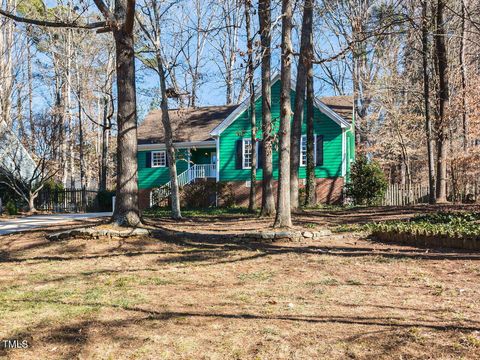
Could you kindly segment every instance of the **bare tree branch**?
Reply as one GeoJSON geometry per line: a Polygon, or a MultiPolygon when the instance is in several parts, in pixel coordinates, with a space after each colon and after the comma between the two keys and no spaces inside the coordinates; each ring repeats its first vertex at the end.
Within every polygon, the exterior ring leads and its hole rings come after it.
{"type": "Polygon", "coordinates": [[[70,23],[66,22],[56,21],[55,22],[46,20],[34,19],[27,18],[18,16],[5,11],[0,9],[0,14],[15,21],[29,24],[48,27],[59,28],[65,28],[88,29],[93,29],[102,28],[106,27],[106,21],[100,22],[96,22],[84,24],[79,24],[75,22],[70,23]]]}

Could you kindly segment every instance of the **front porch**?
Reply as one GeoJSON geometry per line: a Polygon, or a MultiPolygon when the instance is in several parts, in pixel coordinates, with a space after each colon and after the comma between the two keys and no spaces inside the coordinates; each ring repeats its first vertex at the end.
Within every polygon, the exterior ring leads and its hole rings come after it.
{"type": "MultiPolygon", "coordinates": [[[[217,170],[217,155],[216,148],[199,148],[191,148],[177,149],[177,154],[181,154],[177,157],[177,182],[180,189],[187,185],[194,182],[199,179],[213,179],[217,180],[219,178],[217,170]],[[187,167],[178,166],[178,162],[186,161],[187,167]]],[[[150,193],[150,206],[161,203],[165,199],[170,196],[172,183],[169,176],[169,180],[152,189],[150,193]]]]}
{"type": "Polygon", "coordinates": [[[218,179],[217,168],[217,153],[216,148],[189,148],[187,153],[188,155],[188,166],[187,170],[182,173],[178,175],[179,181],[181,176],[184,177],[183,181],[191,182],[199,178],[214,178],[218,179]]]}

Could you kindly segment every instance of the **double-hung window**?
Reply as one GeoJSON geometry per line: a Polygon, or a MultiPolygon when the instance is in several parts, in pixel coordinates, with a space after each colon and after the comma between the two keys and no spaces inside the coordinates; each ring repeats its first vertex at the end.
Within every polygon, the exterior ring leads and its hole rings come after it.
{"type": "Polygon", "coordinates": [[[164,151],[153,151],[151,157],[151,166],[152,168],[157,167],[166,167],[166,152],[164,151]]]}
{"type": "Polygon", "coordinates": [[[251,139],[244,138],[243,140],[242,153],[242,157],[243,161],[242,166],[243,169],[247,169],[251,168],[252,158],[252,144],[251,139]]]}
{"type": "MultiPolygon", "coordinates": [[[[306,166],[307,164],[307,138],[306,134],[301,136],[300,147],[300,166],[306,166]]],[[[314,164],[316,164],[316,136],[314,136],[314,164]]]]}
{"type": "MultiPolygon", "coordinates": [[[[252,143],[251,138],[246,138],[242,139],[242,168],[245,169],[250,169],[252,164],[252,143]]],[[[259,142],[258,139],[255,143],[256,148],[257,162],[257,168],[259,165],[259,142]]]]}

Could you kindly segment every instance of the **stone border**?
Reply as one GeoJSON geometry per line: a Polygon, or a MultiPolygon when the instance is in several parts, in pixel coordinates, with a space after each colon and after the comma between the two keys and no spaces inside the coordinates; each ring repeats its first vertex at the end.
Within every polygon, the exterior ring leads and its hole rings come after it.
{"type": "Polygon", "coordinates": [[[391,231],[372,231],[372,237],[377,240],[383,242],[394,242],[409,245],[432,248],[453,248],[469,250],[480,250],[480,239],[476,237],[453,237],[445,235],[431,235],[419,233],[415,234],[403,232],[391,231]]]}
{"type": "Polygon", "coordinates": [[[102,229],[82,228],[74,229],[52,234],[46,236],[47,239],[52,241],[61,240],[78,237],[86,238],[97,239],[101,237],[116,238],[126,238],[134,236],[138,236],[151,235],[152,231],[148,229],[142,228],[134,228],[122,230],[102,229]]]}
{"type": "MultiPolygon", "coordinates": [[[[263,231],[239,233],[227,234],[219,234],[227,239],[238,239],[238,241],[253,241],[257,240],[264,241],[289,241],[316,240],[333,234],[329,229],[323,229],[319,231],[263,231]]],[[[80,228],[59,232],[45,236],[49,241],[55,241],[78,237],[93,239],[98,239],[102,237],[113,238],[126,238],[134,236],[139,236],[152,235],[160,230],[152,230],[144,228],[140,228],[120,230],[99,229],[85,228],[80,228]]],[[[194,234],[197,236],[203,236],[208,237],[212,234],[194,234]]],[[[183,234],[180,231],[178,235],[183,234]]]]}
{"type": "Polygon", "coordinates": [[[247,232],[247,233],[232,234],[231,236],[238,239],[243,240],[255,240],[278,241],[300,241],[306,239],[317,240],[323,237],[329,236],[333,235],[331,231],[327,229],[323,229],[319,231],[282,231],[278,232],[272,231],[247,232]]]}

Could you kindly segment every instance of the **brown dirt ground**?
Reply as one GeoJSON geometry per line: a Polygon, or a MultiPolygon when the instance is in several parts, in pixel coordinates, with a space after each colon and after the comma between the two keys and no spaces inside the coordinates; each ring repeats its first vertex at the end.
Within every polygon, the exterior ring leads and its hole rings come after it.
{"type": "MultiPolygon", "coordinates": [[[[317,241],[290,243],[236,243],[215,234],[212,223],[221,228],[253,228],[258,220],[247,218],[234,221],[228,217],[222,219],[201,218],[176,224],[180,231],[174,235],[117,240],[71,240],[48,242],[42,231],[0,237],[0,339],[27,339],[29,349],[0,350],[0,355],[13,359],[91,359],[346,359],[405,359],[414,358],[437,359],[480,359],[480,253],[425,249],[377,243],[354,234],[337,235],[317,241]]],[[[310,213],[296,218],[295,223],[334,225],[355,223],[367,217],[412,216],[407,214],[381,212],[377,209],[354,212],[310,213]]],[[[160,225],[173,229],[175,225],[163,219],[160,225]]]]}
{"type": "MultiPolygon", "coordinates": [[[[442,211],[468,211],[475,212],[480,211],[480,205],[419,205],[408,207],[380,207],[343,209],[341,208],[310,210],[299,212],[292,217],[293,229],[326,228],[332,229],[375,222],[407,219],[417,215],[442,211]]],[[[197,216],[193,218],[186,218],[179,221],[168,218],[148,219],[146,224],[154,224],[166,230],[183,231],[194,233],[235,233],[271,229],[274,220],[250,215],[227,214],[219,216],[197,216]]]]}

